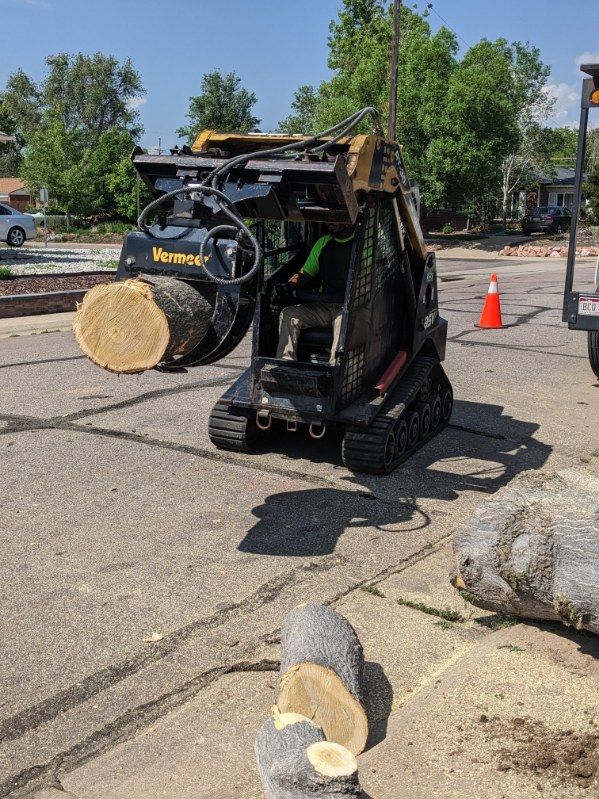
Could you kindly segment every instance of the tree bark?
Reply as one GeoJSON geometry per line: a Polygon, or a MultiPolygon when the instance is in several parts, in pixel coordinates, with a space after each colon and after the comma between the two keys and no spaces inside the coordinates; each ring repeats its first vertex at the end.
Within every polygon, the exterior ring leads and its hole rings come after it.
{"type": "Polygon", "coordinates": [[[348,750],[338,744],[326,742],[323,730],[301,715],[295,714],[280,714],[276,711],[257,734],[254,747],[260,775],[267,799],[348,799],[361,796],[355,756],[348,750]]]}
{"type": "Polygon", "coordinates": [[[354,630],[344,617],[327,607],[312,602],[296,608],[289,613],[283,625],[281,666],[276,705],[281,713],[298,713],[312,720],[323,729],[326,739],[343,745],[356,755],[363,751],[368,733],[366,714],[361,702],[361,686],[364,662],[363,650],[354,630]]]}
{"type": "Polygon", "coordinates": [[[189,353],[202,340],[210,325],[214,309],[210,301],[192,285],[173,278],[158,276],[143,276],[137,279],[98,285],[89,290],[77,308],[73,323],[75,337],[83,352],[95,363],[109,371],[120,373],[138,373],[152,368],[160,363],[189,353]]]}
{"type": "Polygon", "coordinates": [[[569,469],[558,473],[528,472],[515,479],[494,498],[478,509],[473,518],[454,533],[453,540],[457,570],[453,577],[454,585],[475,604],[496,612],[535,619],[560,621],[569,626],[599,633],[599,479],[580,469],[569,469]]]}

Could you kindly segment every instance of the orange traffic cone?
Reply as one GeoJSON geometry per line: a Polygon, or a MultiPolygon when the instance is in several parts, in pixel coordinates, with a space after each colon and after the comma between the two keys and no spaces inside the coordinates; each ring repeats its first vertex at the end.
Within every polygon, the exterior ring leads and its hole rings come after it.
{"type": "Polygon", "coordinates": [[[504,327],[502,319],[499,293],[498,291],[498,279],[496,274],[493,274],[483,308],[480,319],[477,326],[481,328],[492,329],[500,329],[504,327]]]}

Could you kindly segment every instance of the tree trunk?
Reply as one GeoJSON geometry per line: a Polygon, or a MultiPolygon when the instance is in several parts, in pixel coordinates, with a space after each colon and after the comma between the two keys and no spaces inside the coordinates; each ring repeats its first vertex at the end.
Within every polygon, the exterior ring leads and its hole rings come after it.
{"type": "Polygon", "coordinates": [[[190,284],[173,278],[157,276],[144,276],[137,279],[97,285],[88,291],[76,311],[73,323],[75,337],[82,350],[93,362],[110,371],[118,373],[138,373],[152,368],[164,361],[187,354],[202,340],[210,325],[214,309],[209,300],[190,284]]]}
{"type": "Polygon", "coordinates": [[[582,470],[570,469],[558,473],[528,472],[517,478],[476,512],[473,518],[454,533],[453,541],[458,570],[453,579],[454,585],[475,604],[500,613],[537,619],[561,621],[566,625],[599,633],[599,479],[582,470]]]}
{"type": "Polygon", "coordinates": [[[267,799],[348,799],[361,796],[355,756],[340,744],[326,742],[322,729],[303,716],[294,713],[280,714],[275,709],[274,714],[257,734],[254,747],[260,775],[267,799]]]}
{"type": "Polygon", "coordinates": [[[309,718],[322,728],[327,740],[342,744],[356,755],[363,751],[368,733],[366,714],[361,703],[361,685],[364,661],[362,648],[355,632],[347,620],[330,608],[312,602],[296,608],[289,613],[283,625],[281,666],[276,705],[281,713],[297,713],[309,718]]]}

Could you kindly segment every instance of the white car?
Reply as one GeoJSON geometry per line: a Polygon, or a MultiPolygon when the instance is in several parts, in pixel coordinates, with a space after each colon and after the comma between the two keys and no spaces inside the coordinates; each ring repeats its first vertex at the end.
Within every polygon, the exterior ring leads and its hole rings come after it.
{"type": "Polygon", "coordinates": [[[9,246],[16,247],[22,246],[26,240],[36,238],[37,232],[35,221],[32,215],[24,213],[7,205],[0,203],[0,241],[5,241],[9,246]]]}

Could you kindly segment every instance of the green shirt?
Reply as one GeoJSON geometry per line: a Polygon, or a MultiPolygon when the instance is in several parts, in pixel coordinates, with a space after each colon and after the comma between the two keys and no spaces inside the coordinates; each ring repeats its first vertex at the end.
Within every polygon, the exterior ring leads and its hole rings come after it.
{"type": "Polygon", "coordinates": [[[338,295],[342,301],[345,291],[349,270],[351,254],[353,246],[354,232],[348,237],[341,239],[328,233],[317,240],[310,253],[302,271],[312,277],[320,276],[320,293],[338,295]]]}

